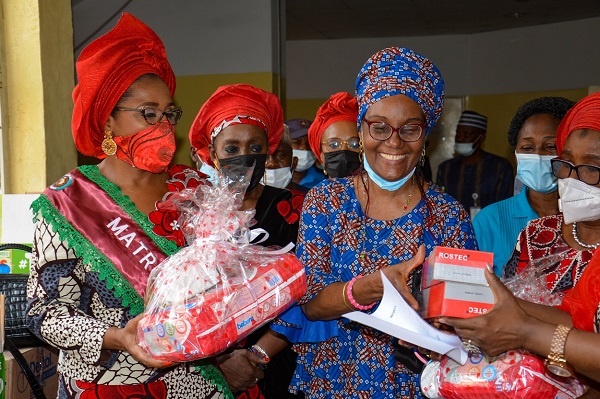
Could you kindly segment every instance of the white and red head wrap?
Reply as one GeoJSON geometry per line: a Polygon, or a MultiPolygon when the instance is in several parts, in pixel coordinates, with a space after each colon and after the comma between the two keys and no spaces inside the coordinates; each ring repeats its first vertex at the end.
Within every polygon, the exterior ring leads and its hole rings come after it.
{"type": "Polygon", "coordinates": [[[234,124],[253,124],[266,131],[269,146],[268,153],[273,153],[278,145],[283,133],[283,111],[279,99],[273,94],[248,84],[234,84],[219,87],[203,105],[200,109],[189,131],[190,144],[195,148],[198,155],[204,162],[213,165],[208,148],[213,142],[214,138],[225,128],[234,124]]]}

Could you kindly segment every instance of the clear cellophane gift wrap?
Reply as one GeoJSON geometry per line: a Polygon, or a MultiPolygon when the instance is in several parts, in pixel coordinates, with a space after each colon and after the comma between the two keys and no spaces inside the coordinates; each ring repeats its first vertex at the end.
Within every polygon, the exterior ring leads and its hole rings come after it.
{"type": "Polygon", "coordinates": [[[297,257],[285,248],[265,248],[251,243],[250,227],[255,210],[240,211],[248,174],[230,172],[226,175],[221,175],[216,184],[201,184],[196,190],[185,190],[170,197],[170,204],[180,212],[179,226],[183,231],[188,245],[162,262],[151,272],[148,283],[145,313],[138,325],[139,344],[153,357],[160,360],[179,362],[195,360],[216,355],[231,346],[274,318],[298,300],[306,292],[306,276],[303,267],[297,257]]]}

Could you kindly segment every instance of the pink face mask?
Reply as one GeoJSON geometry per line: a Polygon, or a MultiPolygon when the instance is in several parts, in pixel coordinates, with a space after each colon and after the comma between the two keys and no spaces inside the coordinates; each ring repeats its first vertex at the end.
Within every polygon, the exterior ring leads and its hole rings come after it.
{"type": "Polygon", "coordinates": [[[172,125],[167,121],[163,121],[157,125],[153,125],[146,129],[132,135],[123,137],[113,137],[117,147],[116,154],[117,158],[137,168],[154,173],[162,173],[166,171],[172,160],[176,149],[176,145],[174,133],[172,125]]]}

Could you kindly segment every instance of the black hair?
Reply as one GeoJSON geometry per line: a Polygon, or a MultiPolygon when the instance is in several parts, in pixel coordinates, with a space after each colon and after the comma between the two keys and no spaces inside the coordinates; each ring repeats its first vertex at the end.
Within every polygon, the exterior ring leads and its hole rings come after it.
{"type": "Polygon", "coordinates": [[[575,103],[575,102],[562,97],[540,97],[529,101],[519,107],[510,124],[508,132],[508,141],[513,148],[516,148],[517,142],[518,134],[523,125],[528,118],[534,115],[543,114],[549,114],[558,119],[562,119],[566,113],[575,103]]]}

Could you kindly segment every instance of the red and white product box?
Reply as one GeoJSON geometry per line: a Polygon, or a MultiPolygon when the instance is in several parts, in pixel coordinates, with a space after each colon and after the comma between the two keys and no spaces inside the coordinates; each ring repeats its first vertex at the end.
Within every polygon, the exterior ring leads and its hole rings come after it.
{"type": "Polygon", "coordinates": [[[461,283],[446,281],[425,289],[421,291],[421,297],[419,303],[420,308],[419,313],[424,319],[433,318],[444,316],[463,318],[469,318],[487,313],[493,306],[494,300],[494,296],[489,286],[461,283]]]}
{"type": "Polygon", "coordinates": [[[422,290],[437,284],[443,281],[450,281],[483,285],[488,285],[484,272],[487,264],[493,265],[493,253],[489,252],[478,251],[436,246],[423,263],[421,286],[422,290]]]}

